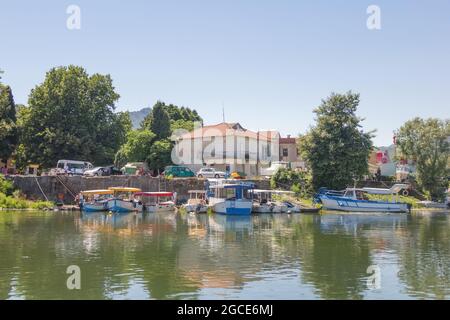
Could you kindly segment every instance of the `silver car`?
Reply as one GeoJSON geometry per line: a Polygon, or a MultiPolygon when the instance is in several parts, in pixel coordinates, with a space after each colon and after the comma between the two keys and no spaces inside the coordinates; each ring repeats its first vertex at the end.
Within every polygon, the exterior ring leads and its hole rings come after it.
{"type": "Polygon", "coordinates": [[[226,176],[225,172],[215,170],[214,168],[201,168],[197,173],[197,177],[200,178],[222,178],[226,176]]]}

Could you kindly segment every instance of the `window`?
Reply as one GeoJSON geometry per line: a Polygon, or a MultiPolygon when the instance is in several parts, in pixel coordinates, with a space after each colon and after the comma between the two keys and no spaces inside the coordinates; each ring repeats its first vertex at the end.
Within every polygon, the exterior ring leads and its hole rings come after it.
{"type": "Polygon", "coordinates": [[[283,157],[288,157],[288,149],[287,148],[283,148],[283,157]]]}

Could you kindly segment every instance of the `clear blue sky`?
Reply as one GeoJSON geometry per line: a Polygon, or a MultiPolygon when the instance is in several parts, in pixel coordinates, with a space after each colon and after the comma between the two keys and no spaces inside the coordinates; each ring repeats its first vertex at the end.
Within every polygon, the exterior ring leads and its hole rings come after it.
{"type": "Polygon", "coordinates": [[[42,82],[46,71],[55,66],[74,64],[84,66],[89,73],[110,73],[121,98],[118,103],[118,110],[135,110],[152,105],[158,100],[196,108],[208,124],[221,122],[223,103],[227,121],[239,121],[245,127],[252,129],[277,129],[283,134],[302,134],[314,121],[313,109],[331,92],[345,92],[350,89],[361,94],[360,115],[366,118],[364,125],[365,130],[377,129],[376,145],[386,145],[392,142],[392,131],[413,116],[449,118],[450,104],[450,0],[428,1],[274,1],[251,0],[231,1],[79,1],[16,1],[0,0],[0,68],[4,70],[3,82],[11,85],[17,103],[26,103],[29,92],[36,85],[42,82]],[[67,30],[66,25],[66,9],[71,3],[81,7],[81,30],[67,30]],[[371,3],[381,7],[381,30],[368,30],[366,9],[371,3]]]}

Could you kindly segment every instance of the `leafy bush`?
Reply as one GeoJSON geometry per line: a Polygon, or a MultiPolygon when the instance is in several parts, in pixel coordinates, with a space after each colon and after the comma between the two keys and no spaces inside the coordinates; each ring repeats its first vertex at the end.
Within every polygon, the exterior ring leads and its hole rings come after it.
{"type": "Polygon", "coordinates": [[[13,184],[11,181],[7,180],[2,176],[0,176],[0,193],[2,193],[9,196],[12,195],[13,191],[14,191],[13,184]]]}
{"type": "Polygon", "coordinates": [[[19,190],[14,190],[12,182],[5,179],[4,177],[0,176],[0,208],[13,209],[25,209],[29,208],[34,209],[45,209],[53,207],[53,203],[46,201],[35,201],[26,200],[19,190]]]}
{"type": "Polygon", "coordinates": [[[309,173],[285,168],[279,168],[276,172],[272,177],[270,183],[273,189],[280,188],[293,191],[298,197],[305,198],[312,196],[313,190],[311,180],[311,176],[309,173]]]}

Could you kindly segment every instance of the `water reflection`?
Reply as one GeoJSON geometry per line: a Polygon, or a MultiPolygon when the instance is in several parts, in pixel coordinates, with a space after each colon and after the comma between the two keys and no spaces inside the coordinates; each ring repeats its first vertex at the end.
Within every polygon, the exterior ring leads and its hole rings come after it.
{"type": "Polygon", "coordinates": [[[241,217],[168,213],[106,214],[2,212],[0,218],[0,299],[135,299],[258,298],[355,299],[368,298],[449,298],[450,294],[450,220],[447,214],[385,215],[332,214],[318,215],[282,214],[241,217]],[[82,274],[82,290],[66,290],[66,267],[74,264],[80,266],[82,274]],[[373,291],[367,287],[367,267],[374,264],[381,266],[383,280],[379,289],[373,291]]]}

